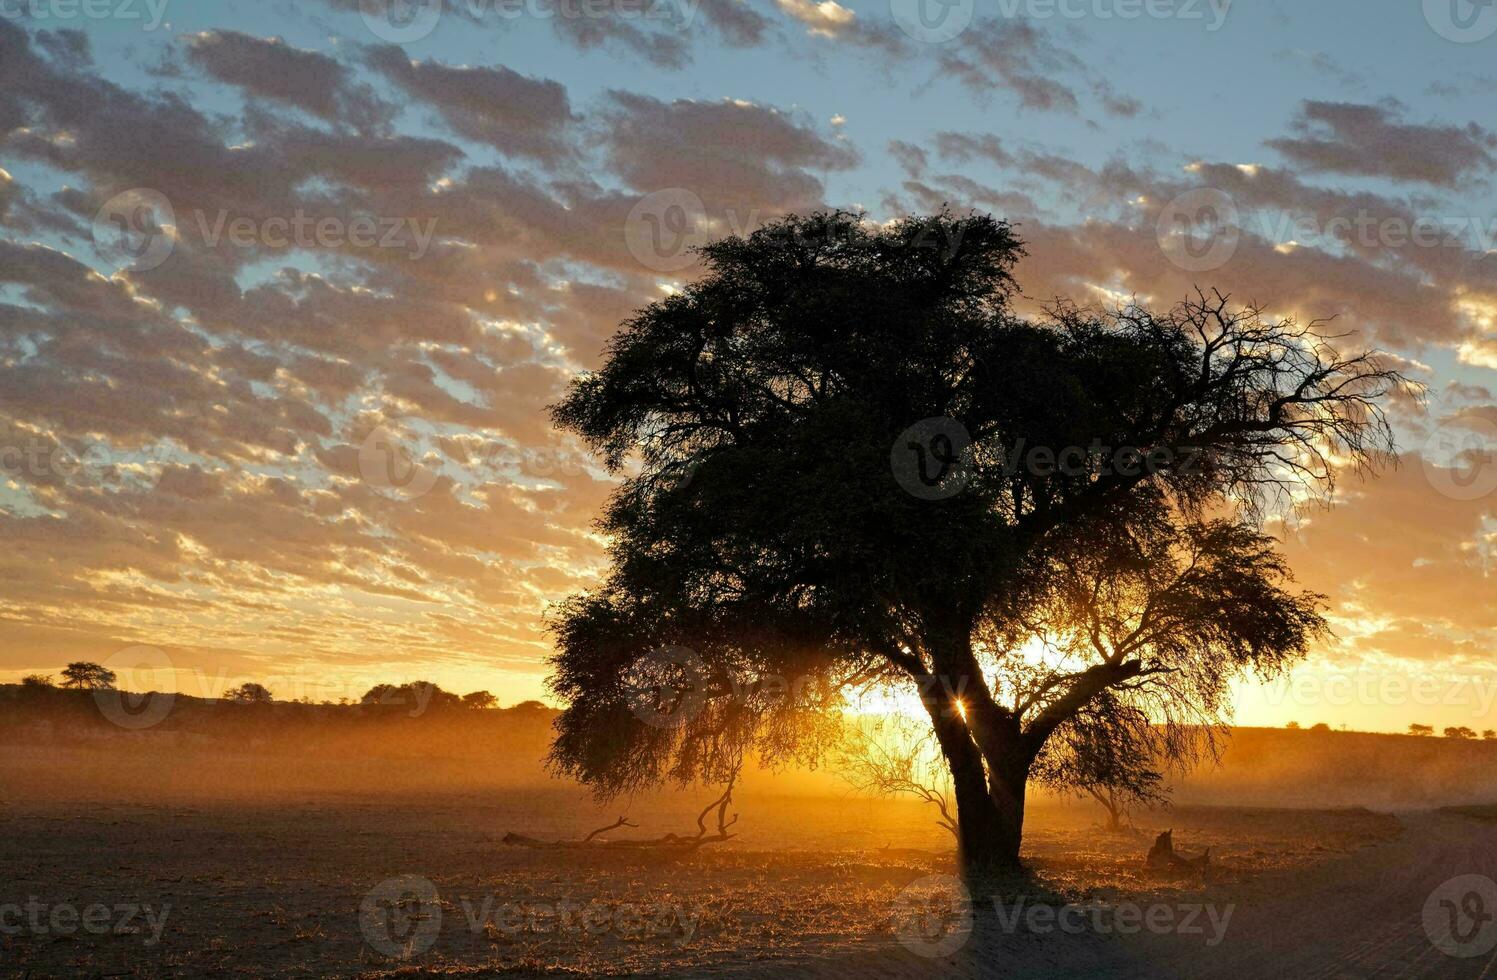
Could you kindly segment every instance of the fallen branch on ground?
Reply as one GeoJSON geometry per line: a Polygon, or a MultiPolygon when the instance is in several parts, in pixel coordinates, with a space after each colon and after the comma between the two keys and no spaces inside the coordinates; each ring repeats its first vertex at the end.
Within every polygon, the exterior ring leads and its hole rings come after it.
{"type": "Polygon", "coordinates": [[[548,841],[512,832],[506,833],[502,839],[503,844],[540,849],[640,849],[661,848],[694,849],[706,844],[725,842],[736,836],[727,830],[738,821],[738,814],[727,817],[727,808],[731,804],[734,780],[729,780],[723,793],[703,809],[697,819],[698,833],[692,837],[669,833],[657,838],[609,840],[600,838],[601,834],[622,827],[638,827],[623,815],[613,824],[596,829],[579,839],[548,841]],[[716,833],[708,833],[707,816],[716,809],[716,833]]]}

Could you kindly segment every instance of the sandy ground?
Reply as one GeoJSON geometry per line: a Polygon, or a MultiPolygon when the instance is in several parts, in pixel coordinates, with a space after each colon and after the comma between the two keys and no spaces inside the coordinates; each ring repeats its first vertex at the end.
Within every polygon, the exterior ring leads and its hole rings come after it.
{"type": "MultiPolygon", "coordinates": [[[[1458,960],[1432,945],[1422,914],[1433,889],[1456,874],[1497,870],[1497,824],[1431,813],[1396,819],[1359,811],[1189,809],[1140,815],[1137,834],[1101,834],[1094,809],[1035,811],[1025,852],[1037,879],[1022,907],[1015,895],[983,896],[972,906],[951,905],[951,841],[920,805],[892,801],[748,797],[738,802],[740,838],[686,857],[534,851],[500,844],[507,829],[548,837],[573,837],[616,818],[569,789],[437,798],[300,799],[269,803],[156,805],[14,802],[0,807],[0,976],[285,977],[660,975],[677,977],[1146,976],[1481,976],[1492,954],[1458,960]],[[1140,865],[1153,832],[1168,825],[1184,851],[1213,847],[1211,879],[1152,877],[1140,865]],[[1128,908],[1154,925],[1128,931],[1128,908]],[[1066,932],[1052,918],[1069,908],[1066,932]]],[[[701,801],[688,797],[634,802],[627,837],[691,830],[701,801]]]]}
{"type": "Polygon", "coordinates": [[[1497,825],[1451,814],[1428,812],[1401,815],[1403,832],[1394,839],[1285,874],[1270,875],[1232,889],[1210,888],[1166,905],[1156,927],[1122,935],[1116,927],[1064,933],[1044,919],[1038,928],[1007,929],[988,899],[975,902],[971,921],[950,913],[908,943],[888,942],[883,949],[845,958],[819,959],[713,973],[717,977],[856,977],[860,980],[915,977],[1134,978],[1335,978],[1481,978],[1497,976],[1497,895],[1489,878],[1497,871],[1497,825]],[[1225,927],[1214,931],[1209,914],[1197,916],[1200,933],[1184,929],[1187,913],[1198,903],[1216,910],[1225,927]],[[954,953],[937,953],[941,939],[962,942],[954,953]]]}

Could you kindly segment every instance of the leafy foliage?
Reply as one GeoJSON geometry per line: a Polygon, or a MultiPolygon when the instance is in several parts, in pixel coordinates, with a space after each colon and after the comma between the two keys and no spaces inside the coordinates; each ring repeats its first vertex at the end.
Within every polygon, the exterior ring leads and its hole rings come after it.
{"type": "Polygon", "coordinates": [[[610,342],[601,371],[578,378],[553,417],[586,440],[624,480],[598,524],[611,543],[612,570],[601,588],[566,602],[556,620],[553,690],[565,703],[551,760],[608,795],[665,780],[726,779],[751,747],[771,762],[820,757],[827,715],[846,685],[897,683],[917,686],[953,778],[967,851],[997,834],[1003,852],[1016,855],[1025,780],[1057,731],[1074,747],[1093,744],[1086,725],[1120,710],[1172,712],[1166,720],[1219,715],[1227,679],[1245,669],[1271,674],[1302,653],[1323,628],[1311,598],[1290,593],[1272,543],[1248,522],[1269,508],[1330,494],[1340,474],[1376,465],[1392,447],[1381,399],[1404,381],[1369,353],[1343,356],[1317,331],[1201,294],[1164,315],[1136,307],[1105,313],[1059,304],[1039,322],[1016,315],[1013,270],[1024,249],[1007,224],[985,215],[913,217],[881,229],[841,212],[800,217],[704,247],[707,276],[637,314],[610,342]],[[912,425],[943,418],[971,438],[959,454],[959,491],[933,500],[907,491],[890,467],[912,425]],[[686,709],[664,724],[640,718],[637,678],[686,709]],[[1037,636],[1055,641],[1068,669],[1037,673],[1021,651],[1037,636]],[[1025,447],[1080,454],[1084,466],[1039,466],[1025,460],[1025,447]],[[1097,647],[1084,582],[1097,588],[1112,639],[1097,647]],[[698,661],[657,671],[659,649],[688,648],[698,661]],[[1114,447],[1127,447],[1149,466],[1106,465],[1114,447]]]}

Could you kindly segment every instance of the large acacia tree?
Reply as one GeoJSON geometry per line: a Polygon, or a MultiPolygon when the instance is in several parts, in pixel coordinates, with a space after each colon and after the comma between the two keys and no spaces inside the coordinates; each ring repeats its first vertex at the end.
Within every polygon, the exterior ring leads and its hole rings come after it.
{"type": "Polygon", "coordinates": [[[555,623],[554,691],[565,701],[552,763],[608,795],[669,781],[728,779],[750,747],[769,761],[816,757],[842,685],[873,680],[914,685],[953,779],[961,852],[969,868],[1003,870],[1018,864],[1026,784],[1047,743],[1142,689],[1171,683],[1184,703],[1221,696],[1215,679],[1255,665],[1269,671],[1304,651],[1320,622],[1284,585],[1272,547],[1240,522],[1212,525],[1203,516],[1227,508],[1254,517],[1265,503],[1329,494],[1339,473],[1374,465],[1393,447],[1380,402],[1402,379],[1367,352],[1343,356],[1314,330],[1202,295],[1160,315],[1138,307],[1100,314],[1062,305],[1036,321],[1015,313],[1013,268],[1024,250],[1008,224],[984,215],[915,217],[878,229],[851,214],[802,216],[704,247],[705,276],[635,315],[609,343],[601,370],[579,377],[553,415],[625,477],[598,524],[610,541],[612,567],[602,587],[567,601],[555,623]],[[1210,574],[1175,595],[1195,626],[1176,638],[1157,630],[1143,642],[1125,632],[1057,663],[1037,700],[1018,706],[1002,697],[1006,676],[1034,668],[1022,655],[1038,627],[1076,637],[1089,607],[1065,581],[1096,547],[1163,520],[1166,525],[1132,541],[1135,562],[1209,551],[1210,574]],[[640,682],[667,710],[640,711],[640,682]]]}

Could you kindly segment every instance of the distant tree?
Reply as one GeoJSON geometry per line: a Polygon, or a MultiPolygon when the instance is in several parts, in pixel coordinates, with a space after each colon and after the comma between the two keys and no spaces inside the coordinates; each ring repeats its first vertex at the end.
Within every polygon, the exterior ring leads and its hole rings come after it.
{"type": "Polygon", "coordinates": [[[1487,729],[1482,732],[1483,739],[1497,739],[1497,730],[1487,729]]]}
{"type": "Polygon", "coordinates": [[[1285,726],[1286,729],[1293,730],[1300,730],[1301,726],[1297,721],[1289,721],[1285,726]]]}
{"type": "Polygon", "coordinates": [[[41,688],[49,688],[55,686],[52,675],[35,674],[31,674],[23,677],[21,682],[24,687],[41,688]]]}
{"type": "Polygon", "coordinates": [[[457,706],[463,702],[458,695],[444,690],[434,683],[426,681],[415,681],[398,685],[378,684],[371,688],[361,699],[362,704],[400,705],[410,707],[413,716],[433,707],[438,708],[457,706]]]}
{"type": "Polygon", "coordinates": [[[269,703],[273,701],[273,696],[270,690],[261,684],[253,682],[247,682],[225,692],[225,698],[229,701],[259,703],[269,703]]]}
{"type": "Polygon", "coordinates": [[[497,704],[497,698],[489,692],[485,690],[470,692],[462,697],[462,704],[467,707],[475,709],[491,709],[497,704]]]}
{"type": "Polygon", "coordinates": [[[1331,730],[1329,724],[1321,722],[1314,725],[1310,728],[1310,732],[1330,732],[1331,730]]]}
{"type": "Polygon", "coordinates": [[[1443,733],[1446,738],[1468,739],[1475,738],[1476,734],[1471,728],[1464,726],[1453,726],[1444,728],[1443,733]]]}
{"type": "Polygon", "coordinates": [[[528,700],[515,704],[511,710],[538,711],[543,711],[548,710],[544,703],[537,700],[528,700]]]}
{"type": "Polygon", "coordinates": [[[1429,736],[1433,734],[1434,730],[1434,726],[1416,723],[1411,723],[1408,727],[1408,734],[1416,736],[1429,736]]]}
{"type": "Polygon", "coordinates": [[[64,678],[63,688],[96,690],[113,688],[117,675],[101,665],[91,662],[73,662],[68,664],[62,673],[64,678]]]}
{"type": "Polygon", "coordinates": [[[552,689],[564,703],[552,764],[608,796],[667,781],[724,780],[749,748],[770,761],[811,756],[841,698],[819,695],[871,676],[918,691],[955,786],[962,863],[969,871],[1018,867],[1028,781],[1052,737],[1110,690],[1122,701],[1217,724],[1237,675],[1273,676],[1306,653],[1325,623],[1282,583],[1288,571],[1268,538],[1213,514],[1263,514],[1266,502],[1327,494],[1338,475],[1379,464],[1393,447],[1383,399],[1405,382],[1370,353],[1341,352],[1315,330],[1202,294],[1165,313],[1137,307],[1099,313],[1060,305],[1038,323],[1020,316],[1014,266],[1024,249],[1008,224],[986,215],[934,214],[877,226],[856,215],[822,213],[784,221],[703,247],[704,277],[634,315],[610,341],[600,370],[579,376],[552,416],[624,476],[601,519],[613,565],[597,590],[571,598],[556,619],[552,689]],[[1173,565],[1171,604],[1142,639],[1119,630],[1104,652],[1082,646],[1019,711],[1007,702],[1009,672],[1025,663],[1021,648],[985,643],[982,633],[1009,639],[1028,600],[1069,601],[1050,578],[1058,561],[1084,562],[1095,543],[1181,557],[1198,547],[1203,565],[1173,565]],[[658,665],[661,648],[689,648],[707,705],[666,728],[642,718],[634,677],[658,665]],[[1113,529],[1169,501],[1180,533],[1132,543],[1113,529]],[[782,678],[808,679],[787,693],[782,678]]]}

